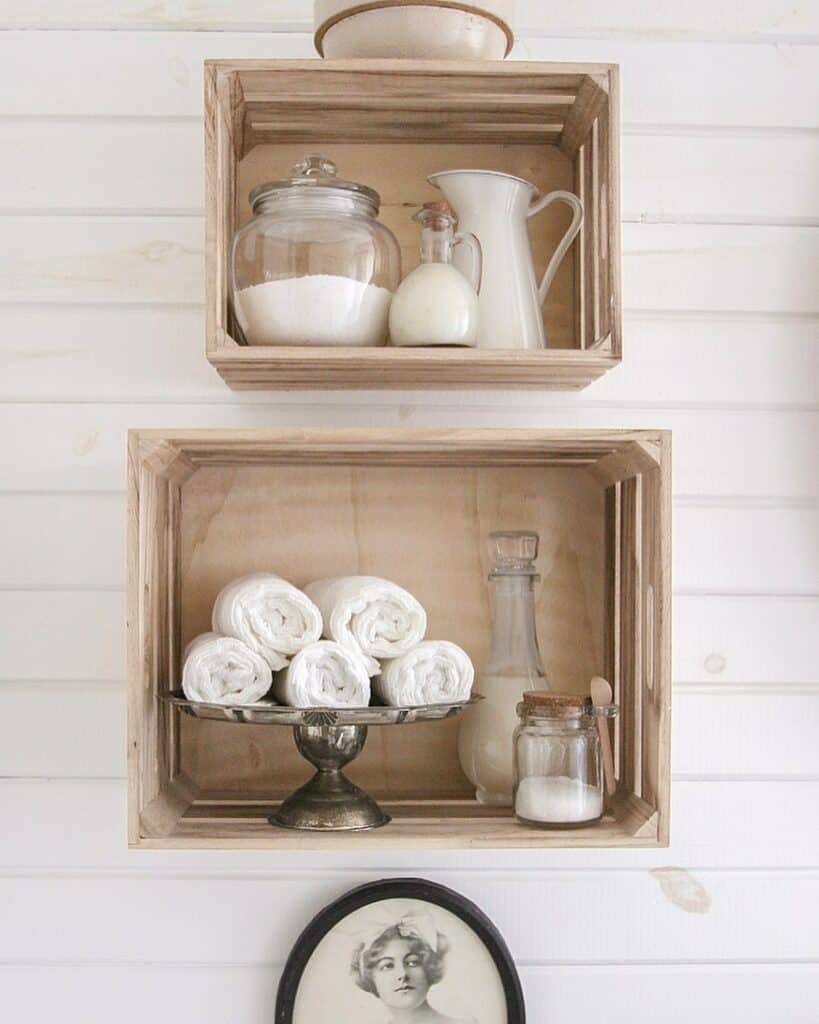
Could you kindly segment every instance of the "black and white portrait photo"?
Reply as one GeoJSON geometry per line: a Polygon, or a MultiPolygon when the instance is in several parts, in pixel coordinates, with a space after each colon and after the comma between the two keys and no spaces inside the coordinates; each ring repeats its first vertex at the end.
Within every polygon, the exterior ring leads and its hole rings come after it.
{"type": "Polygon", "coordinates": [[[512,960],[499,933],[477,907],[450,890],[419,879],[381,881],[354,891],[321,913],[300,938],[288,963],[279,991],[276,1024],[521,1024],[524,1020],[522,995],[512,960]]]}

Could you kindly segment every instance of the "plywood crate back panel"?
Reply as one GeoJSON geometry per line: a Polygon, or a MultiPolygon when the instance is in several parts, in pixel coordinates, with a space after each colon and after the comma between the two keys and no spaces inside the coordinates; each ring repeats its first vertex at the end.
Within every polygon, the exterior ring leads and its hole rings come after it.
{"type": "Polygon", "coordinates": [[[480,667],[487,653],[490,628],[487,536],[491,530],[533,528],[541,534],[537,615],[545,666],[554,689],[586,693],[591,675],[610,670],[633,714],[616,731],[623,757],[620,788],[609,819],[599,828],[552,834],[521,828],[508,813],[479,807],[458,763],[457,720],[402,728],[374,728],[350,775],[385,803],[396,820],[385,829],[357,837],[358,845],[649,845],[667,841],[670,654],[668,643],[668,440],[663,432],[395,431],[252,431],[132,432],[131,439],[129,634],[131,840],[138,845],[346,845],[351,836],[282,833],[265,823],[270,804],[306,780],[311,771],[295,752],[289,730],[194,720],[162,705],[157,696],[179,686],[179,653],[193,636],[209,628],[212,603],[224,583],[247,572],[268,568],[301,585],[326,574],[361,573],[387,576],[415,593],[429,611],[428,637],[458,641],[480,667]],[[611,556],[612,544],[641,568],[638,585],[611,556]],[[644,586],[657,594],[656,612],[643,621],[644,586]],[[635,657],[655,666],[649,689],[635,667],[635,657]],[[631,486],[639,500],[622,497],[631,486]]]}
{"type": "MultiPolygon", "coordinates": [[[[378,191],[382,201],[378,219],[393,231],[400,246],[403,277],[419,265],[420,232],[412,216],[424,203],[441,199],[441,193],[426,180],[431,173],[465,167],[478,167],[496,170],[527,179],[543,191],[575,189],[571,161],[555,146],[509,145],[502,147],[471,143],[440,143],[436,144],[382,143],[375,158],[372,145],[328,143],[322,152],[337,164],[339,176],[369,185],[378,191]]],[[[277,145],[257,145],[239,165],[237,197],[240,227],[252,218],[247,195],[258,182],[291,176],[293,165],[305,157],[305,144],[289,143],[277,145]]],[[[576,290],[572,256],[568,254],[560,266],[543,308],[546,333],[550,348],[574,348],[576,290]]],[[[529,234],[536,274],[539,281],[571,220],[571,210],[559,202],[529,221],[529,234]]],[[[387,349],[386,355],[398,354],[399,350],[387,349]]]]}
{"type": "MultiPolygon", "coordinates": [[[[618,71],[614,66],[484,62],[469,65],[423,61],[211,61],[206,66],[207,356],[233,388],[373,386],[377,387],[516,386],[574,388],[584,386],[620,360],[618,71]],[[434,171],[470,167],[501,171],[530,180],[543,191],[575,190],[584,203],[587,219],[553,284],[544,309],[547,349],[539,351],[401,348],[341,349],[244,345],[229,306],[229,250],[234,233],[250,216],[246,194],[261,181],[286,177],[307,152],[319,150],[337,163],[341,176],[373,186],[382,196],[381,218],[399,238],[404,276],[417,265],[419,235],[410,215],[423,203],[441,196],[425,179],[434,171]]],[[[569,212],[558,203],[529,222],[535,270],[540,277],[568,224],[569,212]]]]}
{"type": "MultiPolygon", "coordinates": [[[[180,549],[183,644],[208,628],[214,598],[226,581],[260,568],[273,569],[298,586],[324,576],[358,574],[386,576],[413,592],[428,612],[428,638],[451,639],[466,649],[477,666],[486,659],[490,633],[487,540],[490,529],[536,528],[542,538],[538,623],[546,670],[555,687],[580,692],[594,674],[602,672],[604,540],[604,507],[599,486],[588,474],[550,467],[535,475],[523,467],[481,467],[286,466],[200,469],[183,490],[180,549]]],[[[295,751],[289,730],[258,727],[231,729],[183,717],[182,766],[199,787],[277,792],[303,779],[309,769],[295,751]],[[224,777],[224,750],[230,749],[230,778],[224,777]]],[[[371,730],[364,753],[350,766],[349,775],[376,796],[471,797],[473,791],[459,769],[456,746],[458,720],[371,730]],[[430,756],[418,760],[419,744],[430,756]]]]}

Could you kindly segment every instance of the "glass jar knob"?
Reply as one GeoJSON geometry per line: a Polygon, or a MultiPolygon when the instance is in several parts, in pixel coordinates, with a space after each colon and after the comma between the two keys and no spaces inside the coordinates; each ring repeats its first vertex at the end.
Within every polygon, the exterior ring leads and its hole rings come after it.
{"type": "Polygon", "coordinates": [[[335,177],[337,173],[337,166],[333,161],[326,158],[320,154],[307,154],[304,159],[293,166],[293,176],[321,177],[335,177]]]}

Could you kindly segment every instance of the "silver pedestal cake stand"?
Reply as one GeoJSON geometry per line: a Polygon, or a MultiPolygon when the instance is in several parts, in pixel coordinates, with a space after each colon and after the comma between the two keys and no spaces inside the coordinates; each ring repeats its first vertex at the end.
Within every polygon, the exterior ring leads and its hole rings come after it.
{"type": "Polygon", "coordinates": [[[285,828],[324,831],[348,831],[370,829],[385,825],[391,820],[373,798],[346,777],[341,769],[356,758],[364,747],[369,727],[448,719],[482,698],[474,693],[468,701],[413,707],[320,708],[291,708],[265,700],[246,706],[230,706],[189,701],[180,690],[162,695],[162,700],[193,717],[244,724],[286,726],[292,727],[296,746],[300,754],[317,769],[313,778],[289,796],[268,819],[271,824],[285,828]]]}

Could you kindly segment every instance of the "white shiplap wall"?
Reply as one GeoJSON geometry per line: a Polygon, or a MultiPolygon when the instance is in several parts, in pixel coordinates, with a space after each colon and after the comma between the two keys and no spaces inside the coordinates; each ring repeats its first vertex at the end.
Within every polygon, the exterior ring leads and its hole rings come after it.
{"type": "Polygon", "coordinates": [[[819,8],[814,0],[690,0],[686,3],[587,0],[561,5],[522,0],[517,58],[615,60],[624,72],[625,365],[579,396],[447,393],[238,395],[227,390],[203,358],[201,63],[204,57],[310,56],[309,2],[78,0],[21,3],[2,0],[0,44],[0,410],[6,442],[0,449],[0,982],[4,1019],[28,1022],[258,1024],[271,1020],[279,968],[301,926],[320,906],[353,884],[391,874],[420,873],[459,889],[485,907],[506,935],[520,966],[532,1021],[565,1024],[742,1020],[743,1024],[814,1024],[819,1018],[819,746],[819,147],[819,8]],[[279,425],[669,426],[675,431],[673,846],[667,851],[509,852],[303,855],[129,852],[125,846],[124,669],[124,433],[129,426],[279,425]],[[699,913],[680,906],[694,885],[699,913]]]}

